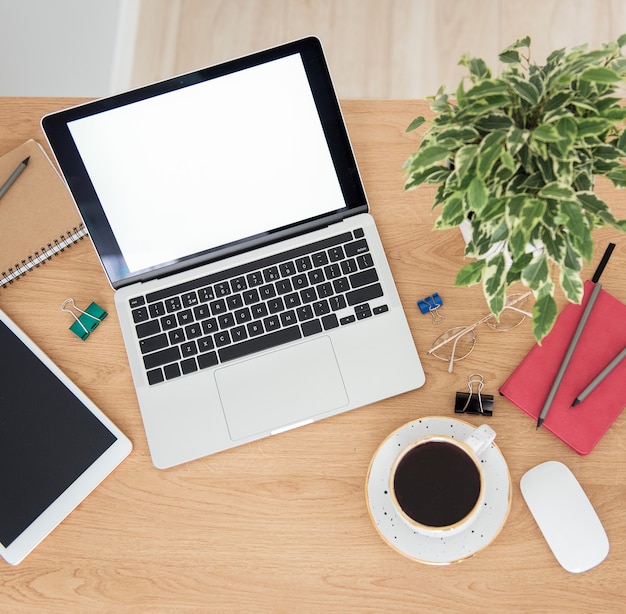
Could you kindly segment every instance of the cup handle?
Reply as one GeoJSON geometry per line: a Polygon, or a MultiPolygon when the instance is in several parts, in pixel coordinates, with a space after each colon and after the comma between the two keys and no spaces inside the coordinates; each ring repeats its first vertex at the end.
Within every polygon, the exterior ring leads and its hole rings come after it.
{"type": "Polygon", "coordinates": [[[496,433],[489,425],[483,424],[472,431],[468,438],[463,441],[470,446],[476,455],[479,456],[489,447],[496,437],[496,433]]]}

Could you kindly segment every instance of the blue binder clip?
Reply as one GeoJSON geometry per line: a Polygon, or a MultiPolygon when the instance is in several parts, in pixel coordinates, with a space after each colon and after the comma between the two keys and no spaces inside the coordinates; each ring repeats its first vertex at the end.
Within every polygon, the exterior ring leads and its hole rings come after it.
{"type": "Polygon", "coordinates": [[[417,304],[422,314],[430,313],[432,318],[433,324],[438,325],[444,320],[444,316],[439,313],[439,308],[444,304],[439,294],[435,292],[431,295],[424,298],[418,301],[417,304]]]}
{"type": "Polygon", "coordinates": [[[106,317],[108,313],[93,301],[84,311],[76,306],[73,298],[68,298],[61,304],[61,310],[68,313],[73,317],[75,321],[68,329],[83,340],[86,340],[89,336],[106,317]],[[72,309],[81,314],[77,315],[72,309]],[[71,309],[66,306],[71,304],[71,309]]]}

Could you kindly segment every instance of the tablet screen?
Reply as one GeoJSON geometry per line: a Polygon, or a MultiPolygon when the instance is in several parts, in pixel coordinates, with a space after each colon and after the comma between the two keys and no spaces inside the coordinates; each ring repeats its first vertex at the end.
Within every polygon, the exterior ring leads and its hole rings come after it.
{"type": "Polygon", "coordinates": [[[86,404],[89,400],[79,398],[58,375],[37,356],[31,348],[0,318],[0,546],[8,548],[53,504],[64,497],[64,493],[118,441],[118,437],[86,404]]]}

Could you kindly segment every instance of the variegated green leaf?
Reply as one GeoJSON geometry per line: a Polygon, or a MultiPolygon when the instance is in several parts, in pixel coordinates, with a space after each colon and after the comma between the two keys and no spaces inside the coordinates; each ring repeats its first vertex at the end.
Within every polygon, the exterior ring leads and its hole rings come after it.
{"type": "Polygon", "coordinates": [[[475,99],[481,99],[485,97],[492,96],[499,94],[506,94],[508,89],[506,83],[503,82],[497,79],[484,79],[466,91],[466,100],[475,99]]]}
{"type": "Polygon", "coordinates": [[[569,186],[561,185],[557,182],[553,182],[548,184],[541,189],[538,195],[543,198],[550,198],[558,200],[567,199],[571,199],[574,197],[574,193],[573,189],[569,186]]]}
{"type": "Polygon", "coordinates": [[[445,201],[443,205],[442,211],[435,224],[435,229],[445,229],[455,227],[459,225],[464,220],[466,216],[463,210],[462,197],[460,194],[454,194],[445,201]]]}
{"type": "Polygon", "coordinates": [[[426,122],[425,118],[422,116],[418,116],[412,121],[406,129],[407,133],[412,131],[416,129],[426,122]]]}
{"type": "Polygon", "coordinates": [[[586,81],[591,81],[602,84],[613,84],[620,83],[622,79],[615,71],[604,67],[592,67],[584,70],[580,76],[580,79],[586,81]]]}
{"type": "Polygon", "coordinates": [[[455,169],[461,182],[462,182],[465,176],[475,159],[478,149],[478,145],[464,145],[457,152],[454,161],[455,169]]]}
{"type": "Polygon", "coordinates": [[[567,219],[565,224],[569,231],[569,241],[576,249],[586,261],[590,261],[593,250],[593,242],[590,229],[577,203],[570,201],[565,201],[561,203],[561,210],[567,219]]]}
{"type": "Polygon", "coordinates": [[[621,188],[626,187],[626,167],[621,166],[608,172],[607,175],[608,179],[610,179],[616,187],[621,188]]]}
{"type": "Polygon", "coordinates": [[[480,136],[477,130],[469,127],[460,127],[454,126],[440,132],[434,139],[437,145],[442,145],[450,149],[455,149],[465,144],[479,139],[480,136]]]}
{"type": "Polygon", "coordinates": [[[544,228],[542,232],[541,239],[545,247],[546,252],[549,258],[558,264],[562,265],[565,257],[565,240],[561,234],[556,232],[551,227],[550,229],[544,228]]]}
{"type": "Polygon", "coordinates": [[[581,303],[584,292],[584,288],[579,271],[567,268],[568,267],[562,267],[560,271],[560,284],[563,291],[569,302],[581,303]]]}
{"type": "Polygon", "coordinates": [[[433,145],[420,150],[410,164],[410,170],[413,172],[422,172],[426,169],[446,159],[449,154],[449,150],[445,147],[433,145]]]}
{"type": "Polygon", "coordinates": [[[525,253],[525,250],[528,243],[528,238],[523,228],[518,224],[514,230],[510,234],[508,244],[513,260],[515,261],[525,253]]]}
{"type": "Polygon", "coordinates": [[[505,300],[506,262],[503,253],[498,253],[487,261],[483,276],[483,289],[492,313],[498,316],[503,309],[505,300]]]}
{"type": "Polygon", "coordinates": [[[533,317],[532,322],[533,334],[539,343],[551,330],[556,320],[557,314],[557,306],[553,297],[548,294],[543,294],[537,298],[533,310],[533,317]]]}
{"type": "Polygon", "coordinates": [[[544,200],[537,198],[530,198],[525,200],[520,210],[520,227],[525,233],[527,240],[529,240],[533,229],[537,226],[543,217],[546,209],[546,203],[544,200]]]}
{"type": "Polygon", "coordinates": [[[479,118],[476,122],[477,128],[485,132],[490,132],[503,129],[509,129],[513,124],[513,120],[504,113],[496,112],[495,113],[491,113],[484,117],[479,118]]]}
{"type": "Polygon", "coordinates": [[[578,133],[577,129],[577,125],[573,118],[569,117],[563,117],[557,121],[556,127],[559,134],[559,139],[556,144],[562,156],[566,156],[572,147],[576,139],[578,133]]]}
{"type": "Polygon", "coordinates": [[[565,244],[564,251],[565,249],[562,265],[570,269],[578,271],[582,270],[583,263],[583,259],[578,251],[574,248],[569,240],[564,237],[563,239],[565,244]]]}
{"type": "Polygon", "coordinates": [[[487,188],[483,179],[479,177],[475,177],[470,183],[466,195],[468,208],[476,214],[480,215],[487,203],[488,195],[487,188]]]}
{"type": "Polygon", "coordinates": [[[459,272],[455,280],[455,286],[470,286],[480,282],[482,278],[483,273],[486,263],[484,259],[480,259],[471,262],[464,266],[459,272]]]}
{"type": "Polygon", "coordinates": [[[608,130],[613,123],[604,118],[596,117],[586,118],[578,119],[577,124],[579,137],[594,136],[599,136],[608,130]]]}
{"type": "Polygon", "coordinates": [[[532,135],[533,139],[543,142],[557,142],[560,137],[555,124],[542,124],[533,130],[532,135]]]}
{"type": "Polygon", "coordinates": [[[504,151],[503,140],[503,134],[499,131],[489,134],[484,140],[479,149],[477,161],[477,175],[486,180],[493,167],[504,151]]]}
{"type": "Polygon", "coordinates": [[[512,82],[512,86],[517,95],[531,105],[536,105],[539,99],[540,93],[534,85],[529,81],[525,81],[520,78],[512,82]]]}
{"type": "Polygon", "coordinates": [[[514,126],[507,131],[506,146],[510,155],[515,156],[527,141],[530,134],[528,130],[522,130],[514,126]]]}
{"type": "Polygon", "coordinates": [[[548,263],[545,254],[541,254],[540,256],[534,258],[522,272],[522,281],[534,291],[538,291],[543,286],[548,283],[550,279],[548,263]]]}

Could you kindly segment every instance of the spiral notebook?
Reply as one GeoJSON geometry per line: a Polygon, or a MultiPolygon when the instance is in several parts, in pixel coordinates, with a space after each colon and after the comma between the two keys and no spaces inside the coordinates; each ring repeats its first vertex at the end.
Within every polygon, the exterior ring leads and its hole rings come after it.
{"type": "Polygon", "coordinates": [[[63,252],[87,234],[68,190],[41,146],[33,139],[0,157],[0,185],[6,181],[22,161],[28,158],[27,166],[0,200],[0,226],[2,238],[0,242],[0,287],[4,288],[30,271],[63,252]]]}

